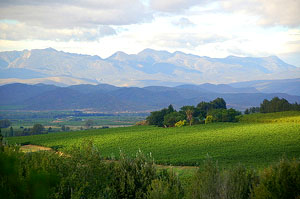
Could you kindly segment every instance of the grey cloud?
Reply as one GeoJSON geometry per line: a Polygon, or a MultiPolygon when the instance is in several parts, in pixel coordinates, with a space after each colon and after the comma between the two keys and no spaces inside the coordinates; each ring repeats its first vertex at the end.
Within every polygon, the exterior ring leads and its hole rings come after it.
{"type": "Polygon", "coordinates": [[[151,0],[150,3],[150,5],[152,9],[164,12],[179,12],[189,8],[196,5],[200,5],[207,1],[208,0],[151,0]]]}
{"type": "Polygon", "coordinates": [[[244,13],[259,17],[258,22],[259,25],[268,26],[281,25],[291,27],[295,27],[300,26],[300,14],[299,10],[300,6],[300,0],[224,0],[220,2],[224,9],[231,12],[235,12],[244,13]]]}
{"type": "Polygon", "coordinates": [[[0,3],[0,19],[11,19],[31,25],[47,27],[48,28],[63,28],[86,27],[90,27],[96,25],[124,25],[138,23],[152,18],[152,16],[145,7],[139,0],[112,0],[108,1],[104,0],[78,0],[74,1],[68,0],[64,1],[58,0],[49,1],[43,0],[16,0],[8,1],[2,0],[0,3]]]}
{"type": "Polygon", "coordinates": [[[34,26],[30,26],[23,23],[13,24],[0,23],[0,39],[7,40],[12,40],[16,41],[21,40],[44,40],[67,41],[94,41],[99,39],[99,38],[111,35],[115,35],[116,31],[112,27],[103,25],[99,27],[93,28],[84,28],[62,29],[46,29],[42,27],[34,26]]]}

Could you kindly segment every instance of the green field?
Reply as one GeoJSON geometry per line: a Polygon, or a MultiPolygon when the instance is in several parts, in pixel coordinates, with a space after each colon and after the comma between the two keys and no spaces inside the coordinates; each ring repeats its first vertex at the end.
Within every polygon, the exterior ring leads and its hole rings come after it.
{"type": "MultiPolygon", "coordinates": [[[[156,163],[160,164],[183,165],[196,165],[202,162],[206,158],[207,154],[218,161],[220,167],[228,167],[240,163],[249,167],[261,168],[279,160],[282,156],[300,158],[300,134],[299,111],[297,116],[295,112],[292,116],[298,118],[298,120],[281,120],[277,118],[278,122],[264,123],[215,123],[203,125],[188,126],[179,128],[163,128],[148,126],[138,126],[109,129],[100,129],[40,135],[19,137],[11,137],[7,138],[8,142],[22,144],[27,143],[55,148],[63,151],[88,139],[93,140],[96,146],[98,146],[104,157],[113,158],[118,156],[120,150],[128,154],[133,155],[140,149],[145,153],[152,153],[156,163]]],[[[269,114],[264,114],[265,118],[269,114]]],[[[254,117],[251,115],[244,117],[254,117]]]]}

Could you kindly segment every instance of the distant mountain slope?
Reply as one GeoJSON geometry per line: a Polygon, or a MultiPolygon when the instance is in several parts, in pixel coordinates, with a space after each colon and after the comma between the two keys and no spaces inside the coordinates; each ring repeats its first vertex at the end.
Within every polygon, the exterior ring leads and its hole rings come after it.
{"type": "Polygon", "coordinates": [[[229,86],[205,84],[198,86],[189,85],[174,87],[170,87],[154,86],[141,88],[133,87],[117,87],[109,85],[80,85],[65,87],[59,87],[51,85],[40,84],[34,85],[18,84],[0,85],[0,105],[20,105],[26,110],[63,110],[86,109],[95,110],[105,112],[140,112],[157,110],[172,104],[177,109],[185,105],[196,105],[202,101],[210,101],[218,97],[224,98],[227,103],[228,107],[232,107],[241,110],[253,106],[259,106],[264,99],[271,99],[276,96],[285,98],[292,103],[296,102],[300,103],[300,96],[296,96],[280,93],[259,93],[245,92],[246,88],[235,89],[229,86]],[[230,89],[235,92],[229,94],[230,89]]]}
{"type": "Polygon", "coordinates": [[[211,58],[177,52],[172,53],[165,51],[159,51],[150,49],[146,49],[136,54],[127,54],[123,52],[117,52],[111,56],[105,59],[95,56],[77,54],[58,51],[48,47],[47,49],[0,52],[0,83],[5,84],[14,82],[33,83],[46,83],[46,81],[51,81],[57,85],[69,85],[89,83],[104,83],[119,86],[134,86],[141,87],[154,85],[159,86],[187,84],[201,84],[209,82],[216,84],[223,84],[247,80],[294,78],[300,78],[300,68],[287,64],[275,56],[265,57],[239,57],[231,56],[224,58],[211,58]],[[67,77],[72,78],[73,82],[65,78],[67,77]]]}
{"type": "Polygon", "coordinates": [[[299,95],[300,97],[300,78],[296,79],[292,79],[276,80],[262,80],[254,81],[242,82],[234,83],[230,84],[231,86],[236,88],[247,87],[255,87],[258,91],[266,93],[275,93],[273,92],[286,93],[292,95],[299,95]]]}

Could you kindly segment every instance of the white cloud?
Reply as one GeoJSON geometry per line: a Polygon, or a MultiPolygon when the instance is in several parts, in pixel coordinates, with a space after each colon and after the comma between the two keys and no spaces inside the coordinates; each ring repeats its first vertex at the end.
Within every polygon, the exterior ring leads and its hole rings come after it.
{"type": "Polygon", "coordinates": [[[145,6],[138,0],[86,0],[78,0],[74,1],[68,0],[64,1],[58,0],[46,1],[26,0],[14,0],[8,1],[2,0],[0,3],[0,19],[11,19],[16,20],[22,23],[25,23],[30,25],[39,26],[50,28],[64,28],[85,27],[89,27],[97,25],[120,25],[138,23],[151,18],[151,14],[147,12],[145,6]]]}
{"type": "Polygon", "coordinates": [[[283,25],[281,26],[295,27],[300,26],[300,0],[224,0],[220,2],[225,10],[234,12],[243,13],[247,15],[253,15],[258,17],[258,24],[261,25],[266,26],[283,25]]]}
{"type": "Polygon", "coordinates": [[[5,40],[16,40],[14,41],[23,40],[43,40],[64,41],[68,41],[72,40],[77,41],[93,41],[97,40],[102,37],[116,34],[115,30],[109,26],[97,26],[93,28],[83,28],[61,29],[46,29],[42,27],[34,26],[30,26],[23,23],[12,24],[2,23],[0,21],[0,39],[5,40]]]}
{"type": "Polygon", "coordinates": [[[189,19],[185,17],[181,17],[180,19],[173,22],[173,24],[178,26],[182,28],[188,27],[191,26],[195,26],[195,24],[189,20],[189,19]]]}

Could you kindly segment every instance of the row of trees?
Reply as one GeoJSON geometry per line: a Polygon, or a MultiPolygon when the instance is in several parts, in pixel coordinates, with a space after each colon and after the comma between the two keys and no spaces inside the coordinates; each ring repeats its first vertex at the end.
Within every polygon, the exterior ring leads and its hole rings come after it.
{"type": "Polygon", "coordinates": [[[21,136],[35,135],[42,134],[47,134],[47,133],[52,131],[52,128],[50,127],[46,130],[43,125],[39,124],[33,124],[35,125],[31,128],[26,128],[20,127],[20,129],[15,129],[11,126],[9,129],[1,130],[1,128],[0,127],[0,132],[3,137],[21,136]]]}
{"type": "Polygon", "coordinates": [[[300,104],[297,103],[297,102],[293,104],[289,103],[286,99],[283,98],[281,99],[277,97],[275,97],[270,100],[265,99],[260,105],[260,107],[252,107],[248,109],[245,110],[244,113],[245,114],[260,113],[258,112],[265,113],[279,112],[288,111],[300,111],[300,104]]]}
{"type": "Polygon", "coordinates": [[[161,109],[160,111],[151,112],[151,114],[146,119],[149,125],[155,125],[161,127],[167,127],[180,126],[188,123],[189,125],[205,123],[214,122],[236,122],[236,116],[241,114],[240,112],[233,109],[227,109],[225,100],[222,98],[216,98],[215,100],[208,102],[201,102],[196,106],[185,106],[181,107],[179,111],[175,110],[171,104],[168,108],[161,109]]]}
{"type": "Polygon", "coordinates": [[[283,98],[281,99],[277,97],[274,97],[273,99],[269,101],[270,100],[265,99],[260,106],[260,112],[263,113],[281,112],[284,111],[300,111],[300,104],[295,103],[293,104],[289,103],[286,99],[283,98]]]}

